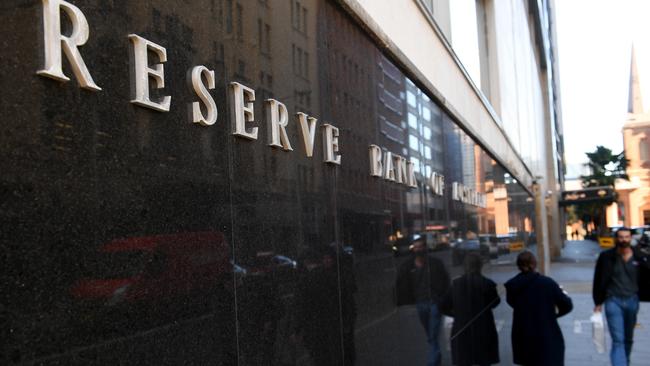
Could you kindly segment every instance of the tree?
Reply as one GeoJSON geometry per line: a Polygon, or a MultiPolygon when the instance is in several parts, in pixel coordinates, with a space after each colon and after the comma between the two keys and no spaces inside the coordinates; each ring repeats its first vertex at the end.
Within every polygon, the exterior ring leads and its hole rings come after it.
{"type": "Polygon", "coordinates": [[[586,154],[589,160],[588,165],[591,171],[591,175],[584,175],[579,178],[581,178],[583,187],[610,186],[615,187],[615,179],[623,179],[628,180],[628,176],[625,172],[629,161],[625,157],[624,151],[618,154],[613,154],[611,149],[601,146],[597,146],[596,151],[586,154]]]}
{"type": "MultiPolygon", "coordinates": [[[[592,174],[580,176],[584,188],[595,187],[610,186],[615,190],[615,183],[616,179],[629,179],[626,170],[629,161],[625,157],[624,151],[618,154],[613,154],[611,149],[601,146],[597,146],[595,151],[590,153],[586,153],[589,160],[588,165],[592,174]]],[[[606,208],[610,203],[591,203],[576,208],[575,213],[578,217],[582,217],[584,222],[593,221],[596,226],[598,231],[602,234],[606,226],[605,220],[606,208]]],[[[614,193],[615,200],[618,196],[614,193]]]]}

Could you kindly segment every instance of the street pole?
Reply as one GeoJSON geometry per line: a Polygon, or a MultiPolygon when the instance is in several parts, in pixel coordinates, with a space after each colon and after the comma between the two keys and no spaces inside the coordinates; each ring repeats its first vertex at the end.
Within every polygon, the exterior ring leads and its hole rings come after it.
{"type": "Polygon", "coordinates": [[[537,177],[537,179],[533,184],[535,208],[535,228],[537,243],[537,255],[539,272],[544,275],[550,275],[550,259],[548,235],[548,221],[545,200],[544,188],[542,183],[540,183],[542,177],[537,177]]]}

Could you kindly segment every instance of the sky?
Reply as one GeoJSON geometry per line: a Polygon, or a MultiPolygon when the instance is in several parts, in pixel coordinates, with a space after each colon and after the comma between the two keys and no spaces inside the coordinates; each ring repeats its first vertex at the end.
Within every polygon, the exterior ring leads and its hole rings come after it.
{"type": "Polygon", "coordinates": [[[595,150],[597,145],[603,145],[617,153],[623,150],[622,127],[627,115],[631,47],[634,43],[643,99],[644,110],[650,110],[650,20],[650,0],[555,0],[560,83],[567,177],[575,177],[581,174],[578,167],[587,161],[585,153],[595,150]]]}

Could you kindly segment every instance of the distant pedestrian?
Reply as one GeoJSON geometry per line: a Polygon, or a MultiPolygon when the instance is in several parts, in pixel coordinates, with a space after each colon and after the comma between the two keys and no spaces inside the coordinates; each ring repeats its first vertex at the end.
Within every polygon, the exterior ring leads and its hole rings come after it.
{"type": "MultiPolygon", "coordinates": [[[[615,239],[616,247],[600,253],[595,269],[593,285],[593,298],[595,305],[595,312],[602,312],[602,305],[605,304],[605,314],[612,341],[612,345],[610,353],[610,358],[612,366],[628,366],[630,362],[630,357],[640,298],[640,289],[647,288],[649,284],[641,273],[650,269],[649,257],[643,254],[639,249],[631,247],[631,229],[623,227],[617,230],[615,239]]],[[[645,293],[641,293],[642,300],[648,300],[645,293]]]]}
{"type": "Polygon", "coordinates": [[[396,281],[396,298],[398,306],[415,304],[420,321],[424,328],[429,346],[428,366],[441,366],[441,356],[440,347],[438,342],[441,319],[440,303],[447,295],[450,286],[449,277],[443,263],[440,259],[428,255],[426,246],[423,240],[417,240],[412,245],[412,257],[402,264],[399,268],[396,281]]]}
{"type": "Polygon", "coordinates": [[[463,366],[479,365],[484,366],[499,363],[499,357],[498,336],[492,311],[500,302],[495,283],[491,280],[481,275],[482,260],[479,255],[470,252],[465,259],[465,275],[453,280],[450,295],[446,297],[443,307],[446,314],[453,316],[454,320],[451,335],[452,361],[454,365],[463,366]]]}
{"type": "Polygon", "coordinates": [[[536,272],[537,260],[531,252],[525,251],[518,255],[517,263],[520,273],[508,281],[505,285],[507,292],[507,303],[514,309],[512,331],[513,360],[515,364],[530,366],[564,366],[564,360],[565,346],[562,333],[556,319],[572,311],[572,301],[554,280],[536,272]]]}

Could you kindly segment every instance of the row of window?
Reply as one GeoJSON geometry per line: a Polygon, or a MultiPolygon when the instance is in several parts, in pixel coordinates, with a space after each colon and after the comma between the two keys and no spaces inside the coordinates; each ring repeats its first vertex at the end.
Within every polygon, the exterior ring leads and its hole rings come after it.
{"type": "Polygon", "coordinates": [[[292,43],[292,54],[293,70],[295,75],[302,77],[309,80],[309,53],[298,46],[292,43]]]}
{"type": "Polygon", "coordinates": [[[305,35],[307,32],[307,8],[303,7],[300,2],[294,0],[290,0],[291,14],[292,26],[294,30],[301,32],[305,35]]]}

